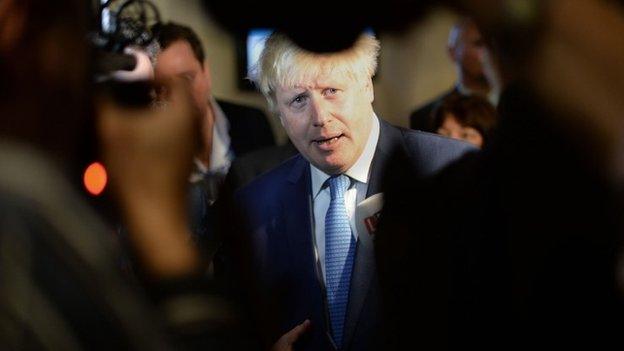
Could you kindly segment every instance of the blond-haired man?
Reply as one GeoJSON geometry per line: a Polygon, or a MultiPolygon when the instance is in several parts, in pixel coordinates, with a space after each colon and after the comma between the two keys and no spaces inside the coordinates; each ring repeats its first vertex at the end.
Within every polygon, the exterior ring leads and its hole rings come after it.
{"type": "Polygon", "coordinates": [[[299,48],[285,35],[275,32],[268,39],[260,59],[257,84],[284,127],[289,137],[300,153],[241,189],[237,195],[237,201],[247,219],[248,229],[244,238],[252,247],[251,265],[261,292],[259,304],[265,313],[260,316],[268,342],[288,350],[297,341],[297,350],[377,350],[383,347],[372,231],[363,231],[356,221],[356,206],[367,198],[380,192],[381,179],[385,164],[394,150],[400,148],[407,152],[410,164],[422,176],[434,173],[472,148],[466,144],[433,135],[393,127],[379,118],[371,107],[374,97],[372,78],[376,70],[379,42],[371,35],[362,35],[351,48],[343,52],[324,54],[311,53],[299,48]]]}

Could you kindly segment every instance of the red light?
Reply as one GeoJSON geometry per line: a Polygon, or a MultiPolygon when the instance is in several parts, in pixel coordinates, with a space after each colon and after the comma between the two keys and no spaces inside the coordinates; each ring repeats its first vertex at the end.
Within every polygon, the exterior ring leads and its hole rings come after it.
{"type": "Polygon", "coordinates": [[[94,162],[87,167],[84,173],[83,180],[84,185],[87,191],[92,195],[97,196],[101,194],[105,188],[107,183],[107,174],[106,170],[102,164],[98,162],[94,162]]]}

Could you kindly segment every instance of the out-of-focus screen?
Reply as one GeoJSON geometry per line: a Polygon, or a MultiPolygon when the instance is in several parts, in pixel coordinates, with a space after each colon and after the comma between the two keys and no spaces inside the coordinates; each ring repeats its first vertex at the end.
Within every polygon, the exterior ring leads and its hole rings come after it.
{"type": "Polygon", "coordinates": [[[247,62],[246,66],[247,72],[247,77],[252,77],[253,72],[258,61],[261,53],[264,47],[266,41],[269,36],[273,31],[273,29],[253,29],[248,32],[246,40],[246,56],[247,62]]]}

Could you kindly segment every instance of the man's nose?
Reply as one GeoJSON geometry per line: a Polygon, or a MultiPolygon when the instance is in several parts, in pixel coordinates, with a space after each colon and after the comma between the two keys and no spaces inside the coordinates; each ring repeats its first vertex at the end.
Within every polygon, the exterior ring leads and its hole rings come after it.
{"type": "Polygon", "coordinates": [[[325,102],[320,98],[311,98],[311,114],[312,122],[315,127],[321,127],[325,125],[329,119],[329,115],[327,107],[325,102]]]}

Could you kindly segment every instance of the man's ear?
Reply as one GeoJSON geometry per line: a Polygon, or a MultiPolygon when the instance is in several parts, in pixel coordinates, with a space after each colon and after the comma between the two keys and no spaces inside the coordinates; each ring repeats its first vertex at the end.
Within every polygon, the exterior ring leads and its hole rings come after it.
{"type": "Polygon", "coordinates": [[[372,77],[369,77],[366,81],[364,89],[368,97],[369,102],[372,103],[373,103],[374,99],[374,87],[372,81],[372,77]]]}
{"type": "Polygon", "coordinates": [[[21,38],[25,25],[25,12],[23,6],[19,6],[20,0],[0,0],[0,52],[8,52],[12,50],[21,38]]]}
{"type": "Polygon", "coordinates": [[[278,111],[276,114],[279,119],[280,123],[281,123],[282,127],[285,127],[284,121],[282,115],[282,113],[281,115],[278,111]]]}
{"type": "Polygon", "coordinates": [[[207,83],[208,89],[209,94],[212,95],[212,78],[209,64],[208,60],[204,60],[203,65],[203,73],[207,83]]]}

